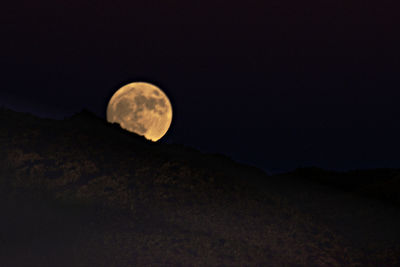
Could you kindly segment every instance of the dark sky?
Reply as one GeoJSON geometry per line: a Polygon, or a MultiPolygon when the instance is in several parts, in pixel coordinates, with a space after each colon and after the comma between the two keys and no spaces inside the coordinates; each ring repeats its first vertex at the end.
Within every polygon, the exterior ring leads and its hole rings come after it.
{"type": "Polygon", "coordinates": [[[27,111],[44,117],[63,118],[86,108],[104,118],[108,100],[119,87],[133,81],[147,81],[160,86],[170,98],[174,109],[174,122],[163,142],[187,144],[203,151],[218,152],[271,171],[285,171],[301,166],[314,165],[330,169],[343,169],[389,167],[400,167],[400,62],[400,32],[399,5],[394,1],[381,0],[369,1],[354,0],[300,1],[296,0],[204,1],[84,1],[25,0],[4,2],[0,9],[0,104],[21,111],[27,111]]]}

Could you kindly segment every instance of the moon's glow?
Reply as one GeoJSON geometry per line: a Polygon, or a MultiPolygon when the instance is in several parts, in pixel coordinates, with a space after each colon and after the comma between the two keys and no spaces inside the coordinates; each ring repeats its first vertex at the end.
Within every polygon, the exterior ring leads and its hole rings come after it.
{"type": "Polygon", "coordinates": [[[161,89],[154,85],[143,82],[135,82],[126,85],[119,89],[112,97],[109,102],[107,109],[107,120],[111,123],[120,123],[121,127],[129,131],[145,136],[148,140],[156,141],[163,137],[168,130],[172,120],[172,106],[167,96],[161,89]]]}

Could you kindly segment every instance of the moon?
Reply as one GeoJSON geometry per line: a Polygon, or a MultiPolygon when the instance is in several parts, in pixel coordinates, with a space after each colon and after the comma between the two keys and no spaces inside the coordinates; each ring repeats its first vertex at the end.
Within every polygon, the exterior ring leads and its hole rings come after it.
{"type": "Polygon", "coordinates": [[[111,123],[119,123],[122,128],[129,131],[143,136],[146,138],[155,142],[162,138],[168,130],[172,121],[172,106],[170,101],[164,92],[158,87],[152,84],[144,82],[134,82],[124,86],[117,90],[108,103],[107,112],[107,121],[111,123]]]}

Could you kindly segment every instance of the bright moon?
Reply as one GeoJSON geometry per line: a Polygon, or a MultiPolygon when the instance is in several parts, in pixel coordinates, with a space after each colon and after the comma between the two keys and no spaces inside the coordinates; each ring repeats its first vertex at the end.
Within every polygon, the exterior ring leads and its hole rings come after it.
{"type": "Polygon", "coordinates": [[[169,129],[172,119],[172,106],[167,96],[161,89],[154,85],[143,82],[135,82],[126,85],[119,89],[112,97],[109,102],[107,109],[107,121],[111,123],[119,123],[122,128],[143,136],[152,141],[156,141],[163,137],[169,129]]]}

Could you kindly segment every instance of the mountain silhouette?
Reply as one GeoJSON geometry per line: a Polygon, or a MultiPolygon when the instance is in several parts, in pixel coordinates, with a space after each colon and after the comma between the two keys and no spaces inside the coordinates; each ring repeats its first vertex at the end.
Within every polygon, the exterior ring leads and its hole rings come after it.
{"type": "Polygon", "coordinates": [[[203,153],[193,148],[177,144],[154,143],[141,136],[125,131],[117,124],[111,124],[86,110],[63,120],[45,119],[3,108],[0,111],[0,207],[2,219],[0,223],[0,265],[7,266],[248,266],[398,266],[400,262],[400,190],[400,170],[392,169],[360,170],[345,172],[328,171],[317,168],[300,168],[292,172],[276,175],[268,175],[257,168],[238,163],[224,155],[203,153]]]}

